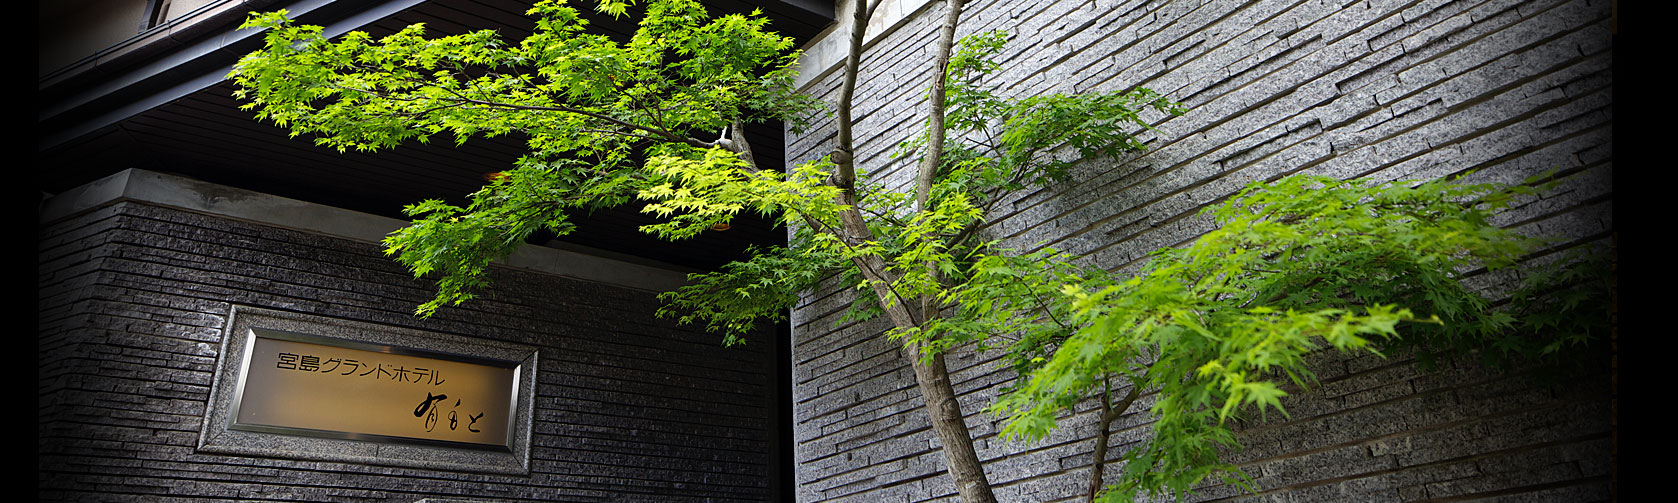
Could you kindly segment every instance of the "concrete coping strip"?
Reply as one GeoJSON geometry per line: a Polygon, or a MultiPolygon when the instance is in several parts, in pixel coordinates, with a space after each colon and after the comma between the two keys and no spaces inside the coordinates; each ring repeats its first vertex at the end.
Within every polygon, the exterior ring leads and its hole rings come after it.
{"type": "MultiPolygon", "coordinates": [[[[803,92],[812,83],[840,68],[847,56],[855,2],[860,0],[838,0],[836,7],[835,23],[801,48],[803,52],[798,63],[799,72],[795,80],[795,88],[803,92]]],[[[870,18],[864,40],[865,49],[882,37],[892,34],[904,25],[919,12],[938,2],[931,0],[877,0],[882,2],[876,9],[874,16],[870,18]]]]}
{"type": "MultiPolygon", "coordinates": [[[[178,176],[137,169],[128,169],[48,198],[40,206],[40,222],[45,224],[121,201],[134,201],[365,242],[380,243],[385,236],[407,223],[400,220],[210,183],[178,176]]],[[[631,262],[612,252],[567,244],[568,250],[539,246],[524,246],[496,265],[647,291],[669,291],[685,284],[687,271],[677,266],[631,257],[641,263],[631,262]]]]}

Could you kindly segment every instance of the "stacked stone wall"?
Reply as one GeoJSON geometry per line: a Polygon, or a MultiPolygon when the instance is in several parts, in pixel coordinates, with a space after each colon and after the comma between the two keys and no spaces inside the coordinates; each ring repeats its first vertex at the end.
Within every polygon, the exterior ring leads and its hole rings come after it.
{"type": "Polygon", "coordinates": [[[412,308],[431,297],[430,282],[414,280],[376,244],[246,222],[131,201],[113,203],[39,228],[39,340],[38,497],[44,501],[411,501],[449,499],[480,501],[770,501],[773,356],[764,344],[724,349],[718,336],[677,328],[653,316],[658,304],[652,292],[512,270],[495,270],[494,286],[479,299],[419,320],[412,308]],[[254,307],[519,344],[536,349],[539,355],[529,475],[509,475],[351,463],[203,453],[197,449],[229,313],[234,306],[254,307]]]}

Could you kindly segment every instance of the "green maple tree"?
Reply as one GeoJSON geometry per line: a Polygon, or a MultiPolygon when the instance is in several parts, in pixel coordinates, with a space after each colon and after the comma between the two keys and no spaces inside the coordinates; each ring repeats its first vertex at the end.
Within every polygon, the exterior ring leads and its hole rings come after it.
{"type": "MultiPolygon", "coordinates": [[[[984,218],[1013,191],[1063,183],[1077,162],[1114,160],[1146,148],[1134,135],[1185,109],[1149,90],[1004,98],[985,85],[1008,34],[992,31],[954,40],[962,2],[948,2],[928,95],[931,110],[923,133],[900,143],[896,157],[916,165],[916,183],[901,189],[854,165],[851,113],[863,36],[872,8],[858,1],[835,121],[833,153],[792,167],[759,166],[743,131],[746,124],[780,120],[799,130],[825,104],[795,91],[792,41],[768,31],[761,15],[711,16],[694,0],[653,0],[644,5],[636,32],[625,42],[590,32],[586,18],[562,1],[546,0],[530,9],[537,29],[519,42],[504,41],[492,30],[428,38],[419,24],[378,40],[358,31],[328,41],[318,27],[295,25],[281,12],[253,15],[245,27],[266,29],[264,48],[241,59],[231,75],[255,115],[336,150],[380,150],[408,142],[516,135],[528,140],[529,152],[460,207],[432,199],[405,208],[414,221],[385,239],[386,250],[419,277],[437,278],[437,295],[416,310],[423,315],[470,300],[486,283],[486,269],[541,229],[562,235],[574,229],[568,215],[640,201],[661,221],[642,230],[672,241],[688,238],[750,210],[795,229],[788,245],[751,249],[748,258],[690,278],[690,284],[664,295],[664,314],[717,331],[733,344],[763,320],[782,320],[802,293],[834,277],[857,294],[848,320],[883,316],[893,325],[886,335],[903,342],[959,493],[970,503],[994,500],[951,386],[942,355],[963,345],[1004,351],[1020,377],[989,410],[1008,419],[1004,436],[1038,439],[1055,427],[1058,414],[1094,396],[1104,408],[1089,496],[1122,499],[1141,493],[1184,495],[1207,476],[1242,477],[1218,452],[1235,443],[1225,421],[1243,411],[1281,409],[1277,375],[1308,385],[1303,354],[1325,347],[1357,352],[1406,344],[1423,349],[1492,349],[1501,354],[1554,354],[1587,340],[1579,330],[1546,340],[1510,336],[1524,307],[1497,310],[1458,281],[1461,268],[1511,266],[1536,243],[1488,224],[1485,215],[1533,187],[1373,184],[1304,177],[1249,189],[1212,213],[1224,226],[1184,249],[1161,250],[1142,273],[1126,280],[1048,248],[1017,252],[985,238],[984,218]],[[1120,480],[1110,486],[1102,479],[1107,425],[1145,390],[1158,394],[1153,438],[1127,454],[1120,480]],[[1114,403],[1114,383],[1129,393],[1114,403]]],[[[1556,304],[1518,293],[1516,302],[1552,314],[1556,304]]],[[[618,17],[632,8],[626,1],[601,1],[596,9],[618,17]]],[[[1558,326],[1570,318],[1531,316],[1558,326]]]]}

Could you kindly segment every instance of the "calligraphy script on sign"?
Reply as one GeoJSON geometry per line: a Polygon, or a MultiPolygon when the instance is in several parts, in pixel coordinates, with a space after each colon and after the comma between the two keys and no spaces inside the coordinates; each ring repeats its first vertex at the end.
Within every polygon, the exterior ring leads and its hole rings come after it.
{"type": "Polygon", "coordinates": [[[322,436],[393,441],[414,440],[506,447],[517,371],[516,364],[499,365],[464,361],[426,352],[376,347],[360,348],[354,343],[332,344],[330,339],[297,336],[293,334],[254,331],[232,428],[265,429],[322,436]]]}

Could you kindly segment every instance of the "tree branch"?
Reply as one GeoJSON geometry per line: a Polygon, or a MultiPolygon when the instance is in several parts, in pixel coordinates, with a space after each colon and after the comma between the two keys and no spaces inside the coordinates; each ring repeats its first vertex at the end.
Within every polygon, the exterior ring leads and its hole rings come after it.
{"type": "Polygon", "coordinates": [[[937,171],[941,164],[945,136],[946,94],[946,84],[950,54],[954,44],[954,33],[963,7],[962,0],[946,0],[946,10],[945,17],[936,49],[934,74],[929,94],[930,105],[928,127],[927,151],[917,171],[916,188],[917,211],[925,212],[929,203],[931,189],[937,171]]]}
{"type": "MultiPolygon", "coordinates": [[[[1133,382],[1127,395],[1115,406],[1111,401],[1111,391],[1109,387],[1102,395],[1103,406],[1102,413],[1096,434],[1090,483],[1087,494],[1090,502],[1094,503],[1096,498],[1103,486],[1104,468],[1109,440],[1109,429],[1112,422],[1126,411],[1139,396],[1140,386],[1133,382]]],[[[1111,387],[1106,378],[1103,378],[1104,386],[1111,387]]]]}

